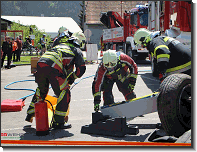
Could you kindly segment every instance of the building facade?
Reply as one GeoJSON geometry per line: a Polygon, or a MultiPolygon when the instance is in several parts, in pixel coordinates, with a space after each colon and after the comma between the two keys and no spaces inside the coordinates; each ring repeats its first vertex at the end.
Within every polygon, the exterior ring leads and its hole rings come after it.
{"type": "Polygon", "coordinates": [[[86,1],[85,4],[85,10],[86,20],[84,30],[90,30],[92,34],[90,35],[92,36],[88,37],[89,43],[96,44],[98,45],[98,49],[100,49],[101,48],[100,43],[100,39],[102,35],[103,31],[103,29],[107,29],[106,28],[100,20],[101,14],[110,11],[114,11],[118,13],[123,17],[123,13],[126,11],[129,11],[137,5],[142,4],[144,4],[148,1],[86,1]]]}

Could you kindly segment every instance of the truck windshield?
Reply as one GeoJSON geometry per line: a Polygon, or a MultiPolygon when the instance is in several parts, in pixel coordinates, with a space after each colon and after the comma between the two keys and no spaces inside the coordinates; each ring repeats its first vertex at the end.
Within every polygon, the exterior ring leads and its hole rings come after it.
{"type": "Polygon", "coordinates": [[[140,14],[140,24],[143,26],[148,26],[148,14],[146,13],[144,14],[140,14]]]}
{"type": "MultiPolygon", "coordinates": [[[[140,20],[141,27],[142,26],[148,26],[148,13],[141,12],[139,13],[138,13],[140,20]]],[[[138,16],[137,18],[137,13],[133,13],[135,14],[131,14],[131,21],[130,19],[131,24],[137,26],[138,16]]]]}

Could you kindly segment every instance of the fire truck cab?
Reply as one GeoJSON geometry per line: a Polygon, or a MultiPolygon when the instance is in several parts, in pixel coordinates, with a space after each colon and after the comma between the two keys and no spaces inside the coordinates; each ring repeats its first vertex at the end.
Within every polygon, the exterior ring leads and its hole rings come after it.
{"type": "Polygon", "coordinates": [[[117,12],[110,11],[106,13],[103,13],[100,19],[100,20],[108,29],[103,29],[103,34],[101,38],[101,44],[103,51],[107,50],[108,49],[112,49],[118,51],[122,51],[131,57],[135,60],[141,59],[145,60],[147,56],[148,58],[148,50],[139,46],[137,48],[134,44],[134,42],[133,38],[136,31],[140,28],[148,28],[148,6],[146,5],[139,5],[129,11],[125,11],[123,19],[117,12]]]}

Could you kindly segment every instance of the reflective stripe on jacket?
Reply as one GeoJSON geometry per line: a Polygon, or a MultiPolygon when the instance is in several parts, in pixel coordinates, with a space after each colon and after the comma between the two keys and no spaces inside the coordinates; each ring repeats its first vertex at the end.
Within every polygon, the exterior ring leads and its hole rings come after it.
{"type": "Polygon", "coordinates": [[[68,76],[74,69],[74,65],[76,69],[73,75],[76,78],[80,78],[85,72],[86,68],[85,63],[82,52],[79,48],[75,48],[72,44],[66,43],[67,44],[63,44],[57,45],[50,50],[52,51],[48,51],[43,54],[41,58],[38,62],[43,62],[54,68],[56,68],[61,73],[66,73],[68,76]]]}
{"type": "Polygon", "coordinates": [[[189,69],[191,69],[191,50],[177,40],[173,38],[162,36],[161,36],[154,38],[150,43],[148,47],[148,48],[150,51],[153,58],[156,58],[156,60],[158,64],[159,69],[157,70],[161,71],[165,71],[167,75],[174,73],[181,73],[188,70],[189,69]],[[164,70],[162,69],[164,68],[166,69],[164,70]]]}
{"type": "Polygon", "coordinates": [[[107,69],[103,66],[103,62],[100,62],[100,63],[96,72],[93,83],[94,84],[92,87],[92,91],[94,98],[98,98],[98,100],[101,96],[101,87],[103,83],[105,77],[107,77],[109,79],[117,79],[121,81],[123,83],[126,78],[130,78],[131,77],[135,79],[137,78],[138,70],[137,65],[132,58],[131,58],[127,55],[121,52],[117,52],[118,58],[118,62],[116,67],[114,71],[108,72],[107,69]]]}

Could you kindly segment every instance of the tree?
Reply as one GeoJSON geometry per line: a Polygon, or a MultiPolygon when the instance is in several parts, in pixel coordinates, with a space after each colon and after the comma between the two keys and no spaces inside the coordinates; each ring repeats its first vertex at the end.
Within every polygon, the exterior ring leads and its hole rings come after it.
{"type": "Polygon", "coordinates": [[[84,25],[86,20],[85,11],[85,1],[82,1],[82,5],[80,2],[80,6],[82,7],[82,10],[80,10],[80,15],[78,15],[80,21],[79,22],[79,26],[82,30],[84,33],[84,25]]]}
{"type": "MultiPolygon", "coordinates": [[[[36,25],[31,25],[29,26],[21,25],[19,20],[18,23],[13,22],[11,25],[11,29],[9,30],[22,30],[23,32],[23,41],[25,41],[25,38],[28,37],[30,36],[28,35],[35,35],[34,44],[34,46],[38,46],[38,43],[40,43],[40,38],[44,35],[42,34],[46,34],[46,38],[48,41],[47,40],[47,45],[49,45],[50,40],[50,36],[43,31],[39,30],[36,25]],[[31,33],[30,31],[31,28],[31,33]]],[[[18,36],[22,34],[18,32],[16,32],[15,35],[16,38],[18,36]]],[[[14,33],[8,33],[9,36],[14,37],[14,33]]]]}

